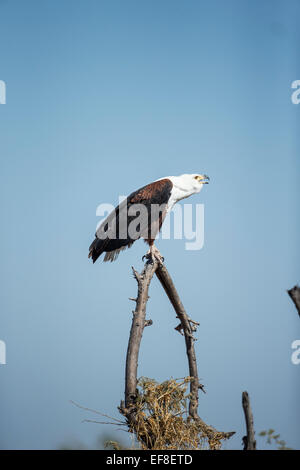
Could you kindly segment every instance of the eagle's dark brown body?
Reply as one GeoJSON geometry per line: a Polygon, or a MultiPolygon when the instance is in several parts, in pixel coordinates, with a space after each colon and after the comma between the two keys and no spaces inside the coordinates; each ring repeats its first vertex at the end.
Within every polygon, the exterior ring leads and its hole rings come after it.
{"type": "Polygon", "coordinates": [[[92,258],[93,263],[97,260],[102,253],[106,253],[103,261],[114,261],[117,257],[121,250],[131,246],[137,239],[142,237],[151,245],[154,241],[156,235],[160,229],[167,211],[167,207],[171,194],[173,183],[167,178],[149,184],[130,194],[101,224],[95,235],[95,239],[89,249],[89,258],[92,258]],[[141,222],[142,227],[138,227],[140,235],[134,238],[131,237],[127,229],[137,216],[130,214],[130,210],[133,206],[141,203],[147,210],[148,215],[145,220],[141,222]],[[162,209],[153,220],[151,209],[152,205],[159,205],[162,209]]]}

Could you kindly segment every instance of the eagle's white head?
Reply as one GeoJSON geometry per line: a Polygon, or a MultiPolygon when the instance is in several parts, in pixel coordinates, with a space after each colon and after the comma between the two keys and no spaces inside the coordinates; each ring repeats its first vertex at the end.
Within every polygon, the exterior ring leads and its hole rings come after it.
{"type": "Polygon", "coordinates": [[[184,174],[176,177],[172,177],[172,181],[175,186],[179,189],[190,192],[194,193],[198,193],[202,188],[204,184],[208,184],[209,180],[208,176],[204,174],[184,174]]]}
{"type": "Polygon", "coordinates": [[[179,176],[169,176],[165,178],[169,179],[172,183],[173,187],[171,194],[171,199],[169,202],[169,207],[172,207],[174,203],[180,200],[188,197],[192,195],[200,192],[204,184],[208,184],[209,180],[208,176],[204,174],[184,174],[179,176]]]}
{"type": "Polygon", "coordinates": [[[202,188],[204,184],[208,184],[210,177],[204,174],[183,174],[179,176],[167,176],[160,178],[155,181],[159,181],[164,179],[168,179],[172,181],[173,185],[180,189],[187,191],[192,191],[191,194],[199,192],[202,188]]]}

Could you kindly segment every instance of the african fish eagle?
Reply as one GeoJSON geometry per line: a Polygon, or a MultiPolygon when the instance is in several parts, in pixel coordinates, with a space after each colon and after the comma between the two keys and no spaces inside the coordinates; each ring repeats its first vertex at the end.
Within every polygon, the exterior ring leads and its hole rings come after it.
{"type": "Polygon", "coordinates": [[[209,178],[207,175],[192,174],[184,174],[180,176],[171,176],[162,178],[144,186],[131,194],[118,206],[109,215],[101,224],[97,230],[95,236],[96,238],[90,246],[88,258],[92,258],[93,263],[97,260],[100,255],[105,252],[104,261],[114,261],[122,250],[132,245],[137,239],[142,238],[148,243],[150,248],[146,256],[151,257],[152,261],[156,259],[161,262],[162,258],[154,244],[154,240],[160,229],[167,213],[171,210],[175,203],[196,193],[199,193],[204,184],[208,184],[209,178]],[[135,225],[135,234],[130,228],[130,224],[135,225]]]}

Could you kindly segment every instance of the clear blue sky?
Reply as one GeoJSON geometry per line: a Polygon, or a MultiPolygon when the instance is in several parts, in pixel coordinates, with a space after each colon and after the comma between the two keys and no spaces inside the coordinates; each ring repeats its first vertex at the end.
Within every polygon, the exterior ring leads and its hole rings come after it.
{"type": "MultiPolygon", "coordinates": [[[[75,438],[92,447],[98,435],[113,428],[80,422],[90,415],[69,404],[70,399],[118,418],[117,408],[124,390],[124,364],[133,304],[127,298],[136,294],[136,284],[130,273],[131,264],[141,270],[145,244],[139,241],[113,264],[90,263],[86,256],[97,224],[96,207],[102,202],[116,203],[119,197],[161,176],[203,172],[211,177],[211,185],[188,202],[205,203],[205,243],[202,251],[185,251],[183,239],[158,242],[188,313],[201,322],[196,345],[200,377],[208,393],[200,396],[199,415],[220,430],[238,432],[225,448],[240,448],[245,429],[241,403],[241,391],[248,390],[251,398],[257,432],[272,426],[291,447],[299,448],[299,366],[291,364],[291,342],[300,338],[300,321],[285,291],[299,281],[299,152],[298,133],[300,106],[291,104],[291,82],[300,78],[299,49],[299,1],[267,0],[110,1],[82,0],[73,1],[1,0],[0,5],[0,77],[7,85],[7,105],[0,105],[1,283],[0,338],[7,344],[7,365],[0,367],[1,448],[54,448],[75,438]]],[[[145,330],[141,352],[139,374],[160,380],[188,375],[183,339],[173,328],[178,322],[158,282],[153,279],[148,310],[153,326],[145,330]]]]}

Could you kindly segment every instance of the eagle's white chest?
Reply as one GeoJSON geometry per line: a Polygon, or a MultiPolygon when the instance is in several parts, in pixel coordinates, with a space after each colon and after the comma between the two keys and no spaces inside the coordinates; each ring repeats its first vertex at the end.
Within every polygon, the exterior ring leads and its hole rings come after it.
{"type": "Polygon", "coordinates": [[[170,196],[167,205],[167,212],[169,212],[177,202],[190,196],[196,193],[199,193],[202,188],[202,185],[195,181],[194,175],[182,175],[180,176],[169,176],[162,178],[156,181],[167,179],[172,182],[172,187],[170,196]]]}
{"type": "Polygon", "coordinates": [[[172,187],[171,193],[167,206],[167,212],[169,212],[177,202],[190,196],[195,193],[193,192],[195,191],[187,191],[182,189],[178,187],[173,184],[173,189],[172,187]]]}

